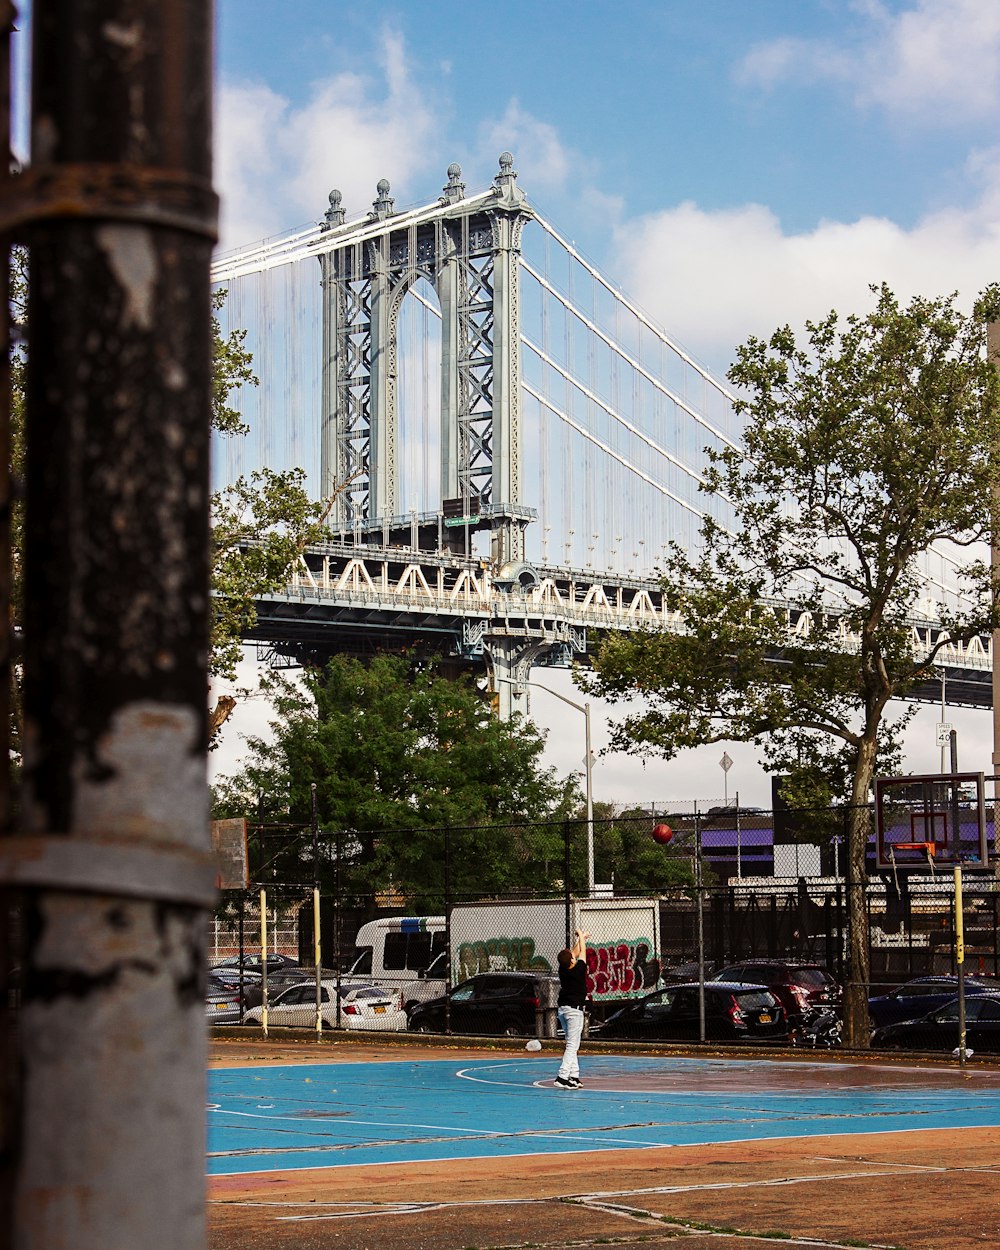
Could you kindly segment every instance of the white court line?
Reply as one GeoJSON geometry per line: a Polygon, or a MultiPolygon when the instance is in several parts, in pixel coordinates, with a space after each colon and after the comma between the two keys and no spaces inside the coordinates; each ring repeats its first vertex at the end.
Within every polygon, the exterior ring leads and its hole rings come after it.
{"type": "MultiPolygon", "coordinates": [[[[466,1128],[407,1122],[386,1122],[357,1120],[338,1117],[329,1124],[390,1128],[401,1132],[417,1129],[434,1132],[473,1135],[479,1140],[487,1141],[507,1138],[570,1141],[578,1142],[600,1141],[645,1148],[661,1144],[599,1135],[605,1131],[598,1127],[580,1130],[576,1133],[540,1130],[505,1131],[486,1128],[466,1128]]],[[[247,1119],[264,1120],[271,1124],[284,1122],[303,1123],[317,1129],[325,1121],[318,1121],[314,1116],[301,1117],[290,1115],[267,1117],[248,1112],[222,1110],[222,1113],[247,1119]]],[[[314,1146],[284,1146],[270,1151],[266,1148],[254,1148],[254,1153],[263,1155],[270,1153],[295,1153],[319,1148],[314,1146]]],[[[210,1158],[234,1157],[245,1151],[219,1151],[208,1153],[210,1158]]],[[[354,1148],[359,1149],[389,1144],[376,1140],[360,1143],[354,1148]]],[[[399,1138],[403,1145],[418,1145],[421,1143],[399,1138]]]]}

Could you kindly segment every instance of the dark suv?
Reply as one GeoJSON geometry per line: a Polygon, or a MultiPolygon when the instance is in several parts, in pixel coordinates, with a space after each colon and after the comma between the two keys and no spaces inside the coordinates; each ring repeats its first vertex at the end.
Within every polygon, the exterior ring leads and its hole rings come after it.
{"type": "Polygon", "coordinates": [[[552,975],[523,972],[481,973],[453,988],[449,993],[416,1005],[410,1014],[408,1029],[419,1032],[445,1032],[445,1003],[449,1002],[450,1027],[453,1032],[509,1036],[535,1036],[543,1032],[541,1015],[546,1009],[555,1007],[558,991],[558,979],[552,975]]]}
{"type": "Polygon", "coordinates": [[[752,959],[725,966],[712,977],[713,981],[764,984],[781,1002],[790,1025],[796,1023],[804,1014],[817,1007],[839,1009],[842,998],[841,987],[822,965],[795,961],[752,959]]]}

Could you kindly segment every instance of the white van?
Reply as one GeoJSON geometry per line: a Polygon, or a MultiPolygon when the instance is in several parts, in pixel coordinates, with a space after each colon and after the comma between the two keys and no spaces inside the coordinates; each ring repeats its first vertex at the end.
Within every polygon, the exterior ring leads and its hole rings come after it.
{"type": "Polygon", "coordinates": [[[345,983],[366,981],[399,991],[401,1004],[407,1011],[415,1004],[447,992],[447,951],[445,941],[445,920],[443,916],[427,917],[389,917],[377,919],[361,926],[355,940],[355,959],[341,980],[345,983]]]}

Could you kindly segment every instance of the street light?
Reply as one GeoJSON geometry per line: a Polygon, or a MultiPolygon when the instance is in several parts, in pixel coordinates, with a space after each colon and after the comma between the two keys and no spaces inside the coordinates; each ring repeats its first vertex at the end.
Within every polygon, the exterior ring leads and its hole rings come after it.
{"type": "Polygon", "coordinates": [[[592,896],[594,892],[594,829],[593,812],[591,726],[589,701],[581,704],[539,682],[525,679],[515,680],[494,674],[492,680],[508,684],[514,687],[533,686],[543,690],[582,713],[585,719],[585,774],[587,841],[587,873],[588,895],[592,896]]]}

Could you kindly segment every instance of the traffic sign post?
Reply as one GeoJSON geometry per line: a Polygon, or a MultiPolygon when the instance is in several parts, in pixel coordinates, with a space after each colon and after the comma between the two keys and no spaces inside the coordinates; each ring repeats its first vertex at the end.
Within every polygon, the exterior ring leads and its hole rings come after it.
{"type": "Polygon", "coordinates": [[[728,773],[733,764],[733,761],[726,751],[718,763],[724,773],[724,802],[728,807],[728,773]]]}

